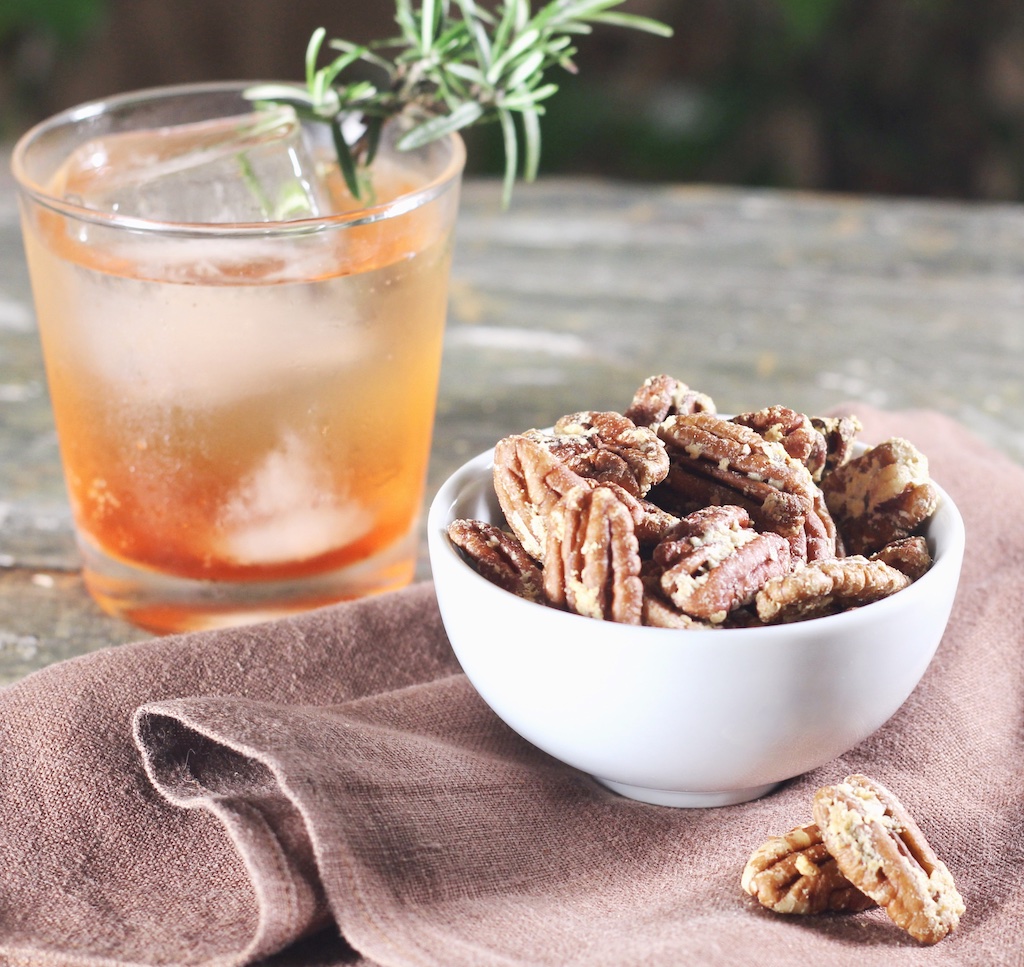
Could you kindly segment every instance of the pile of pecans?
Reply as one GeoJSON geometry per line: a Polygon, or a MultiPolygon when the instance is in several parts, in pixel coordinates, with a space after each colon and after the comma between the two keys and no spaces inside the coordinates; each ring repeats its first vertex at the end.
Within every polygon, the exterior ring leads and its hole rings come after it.
{"type": "Polygon", "coordinates": [[[718,414],[713,400],[669,375],[647,378],[624,413],[584,411],[561,417],[550,432],[533,429],[501,439],[494,449],[494,486],[508,529],[480,520],[455,520],[448,536],[478,571],[494,583],[524,598],[598,619],[671,628],[747,627],[807,619],[861,606],[900,591],[927,571],[932,559],[920,530],[938,506],[938,491],[929,480],[927,459],[907,440],[892,438],[853,457],[853,444],[861,428],[856,417],[815,418],[778,405],[727,418],[718,414]]]}
{"type": "Polygon", "coordinates": [[[957,928],[966,908],[947,865],[937,857],[910,813],[895,795],[880,782],[862,774],[852,774],[839,783],[819,788],[813,796],[813,821],[771,838],[753,851],[742,872],[741,887],[765,907],[782,914],[857,913],[880,905],[896,924],[922,943],[935,944],[957,928]]]}

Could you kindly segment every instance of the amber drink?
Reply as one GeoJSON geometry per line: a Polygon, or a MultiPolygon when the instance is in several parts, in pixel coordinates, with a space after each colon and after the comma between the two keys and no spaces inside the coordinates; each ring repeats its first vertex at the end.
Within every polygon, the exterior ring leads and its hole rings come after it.
{"type": "Polygon", "coordinates": [[[417,523],[427,467],[444,328],[452,237],[463,158],[462,142],[452,138],[410,154],[396,151],[388,131],[357,201],[348,193],[327,149],[282,108],[256,113],[236,85],[215,85],[144,92],[67,112],[25,135],[15,152],[27,256],[64,469],[88,588],[103,608],[158,632],[240,623],[399,587],[415,573],[417,523]]]}

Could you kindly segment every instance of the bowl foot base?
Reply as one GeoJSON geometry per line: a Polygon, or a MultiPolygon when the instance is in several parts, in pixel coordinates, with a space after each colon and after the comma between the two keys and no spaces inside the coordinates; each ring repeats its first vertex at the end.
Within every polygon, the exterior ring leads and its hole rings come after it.
{"type": "Polygon", "coordinates": [[[726,791],[696,792],[651,788],[612,781],[595,776],[595,780],[606,788],[627,798],[652,804],[685,808],[705,808],[732,805],[746,802],[762,797],[776,788],[780,783],[774,783],[726,791]]]}

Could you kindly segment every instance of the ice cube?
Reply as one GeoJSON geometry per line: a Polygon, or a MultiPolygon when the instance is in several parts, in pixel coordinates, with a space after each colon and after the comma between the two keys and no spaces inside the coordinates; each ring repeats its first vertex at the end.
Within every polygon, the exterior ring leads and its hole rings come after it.
{"type": "Polygon", "coordinates": [[[315,163],[304,141],[301,126],[292,109],[284,106],[233,117],[168,127],[106,135],[83,144],[69,157],[55,187],[65,198],[92,209],[156,221],[198,223],[265,222],[315,216],[329,210],[329,198],[316,173],[315,163]]]}
{"type": "MultiPolygon", "coordinates": [[[[46,286],[40,293],[42,311],[55,325],[53,338],[68,366],[108,394],[116,394],[126,408],[148,413],[230,406],[271,393],[308,395],[313,385],[330,385],[391,354],[391,328],[378,322],[379,313],[369,308],[374,285],[391,286],[376,273],[310,282],[298,281],[284,270],[302,274],[307,269],[301,262],[251,283],[251,273],[227,274],[224,265],[259,264],[281,258],[279,239],[245,239],[240,253],[238,240],[171,238],[146,247],[144,271],[162,275],[168,282],[140,280],[74,267],[61,276],[61,284],[46,286]]],[[[132,266],[130,246],[124,247],[121,265],[132,266]]],[[[331,234],[320,232],[302,241],[311,245],[331,234]]]]}
{"type": "Polygon", "coordinates": [[[318,466],[322,459],[309,445],[294,435],[286,435],[277,450],[268,454],[240,485],[238,491],[222,511],[221,519],[224,535],[217,550],[222,557],[244,565],[263,565],[305,560],[347,545],[364,536],[373,525],[372,513],[354,501],[332,492],[325,484],[324,468],[318,466]]]}

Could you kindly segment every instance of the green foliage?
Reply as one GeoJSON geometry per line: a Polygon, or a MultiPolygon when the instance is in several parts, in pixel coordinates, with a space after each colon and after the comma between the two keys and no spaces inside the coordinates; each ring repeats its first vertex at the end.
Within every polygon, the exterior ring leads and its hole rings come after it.
{"type": "Polygon", "coordinates": [[[0,43],[19,33],[41,30],[51,34],[60,44],[71,44],[77,42],[90,28],[100,20],[106,8],[106,0],[4,0],[0,5],[0,43]]]}
{"type": "Polygon", "coordinates": [[[805,47],[813,44],[819,39],[840,6],[841,0],[777,0],[789,33],[797,45],[805,47]]]}
{"type": "Polygon", "coordinates": [[[589,33],[599,23],[671,36],[671,29],[656,21],[616,10],[624,0],[552,0],[534,13],[528,0],[505,0],[493,12],[470,0],[396,0],[397,37],[364,45],[332,39],[327,46],[337,53],[326,66],[318,67],[326,34],[323,27],[314,32],[306,52],[306,88],[285,85],[262,85],[248,92],[252,100],[291,104],[302,118],[331,125],[340,166],[352,193],[359,197],[358,166],[371,163],[383,122],[401,114],[411,121],[398,146],[409,150],[472,126],[493,123],[500,128],[504,150],[504,198],[506,205],[519,172],[529,181],[536,177],[541,151],[541,120],[547,100],[559,89],[545,74],[553,66],[574,73],[575,38],[589,33]],[[354,113],[366,119],[366,131],[356,143],[348,143],[342,129],[343,118],[354,113]],[[344,82],[341,77],[357,65],[369,65],[383,76],[381,84],[362,79],[344,82]]]}

